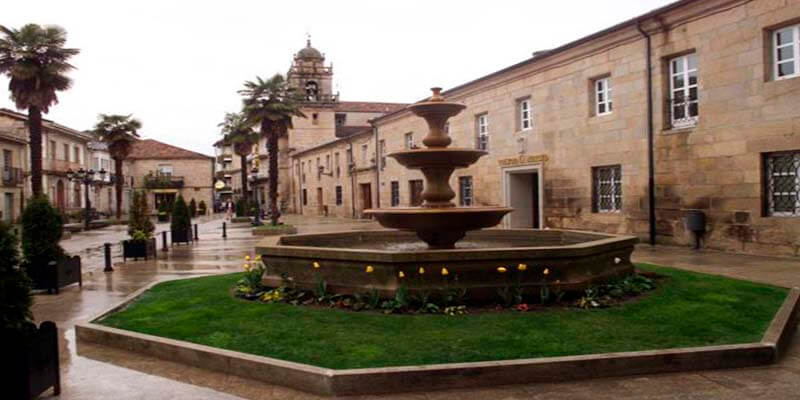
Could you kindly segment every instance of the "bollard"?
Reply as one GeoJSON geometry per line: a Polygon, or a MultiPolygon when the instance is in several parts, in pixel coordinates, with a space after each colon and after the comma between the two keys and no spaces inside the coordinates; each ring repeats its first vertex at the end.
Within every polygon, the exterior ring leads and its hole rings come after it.
{"type": "Polygon", "coordinates": [[[113,270],[112,266],[111,253],[111,243],[106,242],[104,245],[105,265],[104,272],[112,272],[113,270]]]}
{"type": "Polygon", "coordinates": [[[168,251],[167,240],[167,233],[168,232],[164,231],[162,233],[162,251],[168,251]]]}
{"type": "Polygon", "coordinates": [[[226,227],[226,222],[223,221],[222,226],[222,235],[223,239],[225,239],[227,238],[226,227]]]}
{"type": "Polygon", "coordinates": [[[194,240],[197,241],[198,241],[198,224],[194,224],[194,240]]]}

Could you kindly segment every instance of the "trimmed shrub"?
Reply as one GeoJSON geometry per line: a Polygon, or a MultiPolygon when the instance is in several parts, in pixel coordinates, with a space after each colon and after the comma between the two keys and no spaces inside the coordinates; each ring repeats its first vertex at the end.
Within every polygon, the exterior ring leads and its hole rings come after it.
{"type": "Polygon", "coordinates": [[[145,192],[134,191],[132,202],[129,212],[129,223],[128,234],[135,240],[144,236],[145,239],[151,237],[155,229],[155,227],[149,217],[150,211],[147,202],[147,196],[145,192]]]}
{"type": "Polygon", "coordinates": [[[236,206],[236,216],[239,217],[246,217],[250,215],[249,210],[250,212],[250,206],[245,198],[242,198],[237,201],[236,206]]]}
{"type": "Polygon", "coordinates": [[[200,215],[206,215],[207,210],[207,206],[205,202],[202,200],[201,200],[198,205],[198,211],[200,215]]]}
{"type": "Polygon", "coordinates": [[[31,323],[32,315],[30,311],[32,300],[30,292],[31,282],[25,274],[19,267],[20,260],[18,250],[18,238],[13,234],[9,225],[0,222],[0,270],[0,331],[29,329],[36,326],[31,323]]]}
{"type": "Polygon", "coordinates": [[[185,202],[182,196],[179,195],[173,205],[171,221],[171,231],[186,232],[191,228],[191,220],[188,207],[185,202]]]}
{"type": "Polygon", "coordinates": [[[193,197],[190,201],[189,206],[189,214],[191,218],[195,218],[197,215],[197,205],[194,198],[193,197]]]}
{"type": "Polygon", "coordinates": [[[22,246],[25,268],[45,268],[50,261],[57,261],[65,255],[59,244],[63,234],[63,215],[49,203],[47,197],[40,195],[30,199],[22,215],[22,246]]]}

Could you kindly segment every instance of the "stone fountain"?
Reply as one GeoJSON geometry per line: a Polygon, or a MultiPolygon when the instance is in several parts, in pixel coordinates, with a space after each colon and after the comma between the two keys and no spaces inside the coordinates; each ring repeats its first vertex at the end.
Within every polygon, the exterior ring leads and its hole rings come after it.
{"type": "Polygon", "coordinates": [[[287,277],[299,288],[312,289],[319,278],[324,279],[331,293],[353,293],[376,289],[386,296],[392,296],[402,282],[409,291],[436,290],[457,280],[459,285],[468,289],[472,299],[497,297],[497,290],[508,285],[508,277],[499,275],[498,266],[510,271],[520,264],[527,264],[529,272],[515,276],[519,285],[527,289],[557,282],[562,290],[581,290],[593,282],[628,273],[634,270],[630,258],[638,239],[631,236],[557,229],[482,229],[497,226],[512,209],[505,207],[456,207],[452,202],[455,194],[448,184],[454,169],[469,167],[487,152],[472,149],[450,148],[451,139],[444,130],[447,119],[461,112],[466,106],[445,101],[437,87],[429,100],[409,106],[410,111],[428,121],[429,133],[422,141],[426,148],[406,150],[388,154],[407,168],[421,170],[426,180],[421,207],[366,210],[385,227],[394,229],[289,235],[283,236],[275,243],[266,240],[256,248],[268,267],[263,280],[268,287],[282,285],[287,277]],[[447,277],[441,274],[442,267],[449,270],[447,277]],[[541,274],[544,268],[550,271],[546,278],[541,274]],[[365,266],[372,266],[371,273],[365,273],[365,266]]]}
{"type": "Polygon", "coordinates": [[[440,93],[441,88],[432,88],[433,94],[428,101],[417,103],[408,108],[415,114],[425,119],[429,128],[429,132],[422,142],[427,148],[406,150],[388,154],[406,168],[421,170],[425,177],[424,190],[422,194],[423,202],[420,207],[365,210],[365,214],[374,216],[383,227],[412,231],[432,249],[453,249],[456,242],[464,238],[466,232],[498,225],[503,217],[514,209],[503,207],[456,207],[452,200],[456,196],[449,184],[449,180],[455,169],[467,167],[477,162],[479,158],[488,153],[480,150],[448,147],[452,141],[445,129],[445,125],[448,119],[462,111],[467,106],[457,103],[446,102],[440,93]]]}

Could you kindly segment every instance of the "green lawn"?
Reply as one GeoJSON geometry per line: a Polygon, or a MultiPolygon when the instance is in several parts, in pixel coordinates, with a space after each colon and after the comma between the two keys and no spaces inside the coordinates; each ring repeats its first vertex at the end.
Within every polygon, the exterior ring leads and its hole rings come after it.
{"type": "Polygon", "coordinates": [[[252,302],[234,298],[229,292],[241,274],[206,277],[167,282],[157,285],[124,310],[99,321],[103,325],[233,350],[338,369],[526,358],[754,342],[758,342],[786,295],[787,290],[770,286],[649,265],[638,265],[642,269],[657,272],[670,278],[659,282],[660,287],[641,300],[618,307],[591,310],[567,309],[526,313],[489,313],[461,316],[427,315],[386,315],[252,302]]]}

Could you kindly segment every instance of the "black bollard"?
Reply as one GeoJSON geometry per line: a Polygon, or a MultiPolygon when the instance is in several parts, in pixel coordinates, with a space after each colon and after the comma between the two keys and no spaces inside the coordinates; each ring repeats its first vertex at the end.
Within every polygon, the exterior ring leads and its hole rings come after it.
{"type": "Polygon", "coordinates": [[[198,224],[194,224],[194,240],[197,241],[198,241],[198,224]]]}
{"type": "Polygon", "coordinates": [[[168,232],[164,231],[162,233],[162,251],[168,251],[167,240],[167,233],[168,232]]]}
{"type": "Polygon", "coordinates": [[[112,266],[111,253],[111,243],[106,242],[104,245],[105,265],[104,272],[112,272],[113,270],[112,266]]]}
{"type": "Polygon", "coordinates": [[[227,238],[226,227],[226,222],[223,221],[222,226],[222,235],[223,239],[225,239],[227,238]]]}

